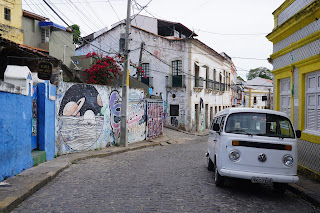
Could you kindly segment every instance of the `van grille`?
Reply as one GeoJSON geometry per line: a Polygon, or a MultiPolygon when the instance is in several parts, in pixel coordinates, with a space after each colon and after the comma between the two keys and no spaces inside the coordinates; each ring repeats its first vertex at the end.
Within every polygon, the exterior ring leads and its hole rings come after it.
{"type": "Polygon", "coordinates": [[[292,146],[290,145],[277,144],[265,143],[256,142],[242,141],[232,141],[232,145],[235,146],[242,146],[256,148],[272,149],[279,150],[286,150],[290,151],[292,150],[292,146]]]}

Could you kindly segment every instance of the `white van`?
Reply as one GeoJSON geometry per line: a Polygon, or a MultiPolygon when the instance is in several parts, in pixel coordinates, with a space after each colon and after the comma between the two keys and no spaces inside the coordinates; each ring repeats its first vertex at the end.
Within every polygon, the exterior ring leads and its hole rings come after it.
{"type": "Polygon", "coordinates": [[[288,183],[293,183],[298,181],[297,170],[297,144],[296,137],[301,137],[301,131],[294,131],[291,122],[285,113],[271,110],[248,108],[228,108],[216,114],[211,123],[209,131],[207,156],[208,170],[214,171],[214,181],[217,186],[223,186],[225,177],[230,177],[250,180],[254,183],[261,183],[272,184],[277,191],[284,192],[288,183]]]}

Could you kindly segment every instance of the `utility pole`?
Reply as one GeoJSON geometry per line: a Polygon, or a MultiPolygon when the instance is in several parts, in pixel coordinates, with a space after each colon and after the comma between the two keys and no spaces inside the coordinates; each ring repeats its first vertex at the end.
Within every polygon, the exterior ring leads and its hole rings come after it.
{"type": "Polygon", "coordinates": [[[268,95],[268,102],[267,100],[268,109],[271,109],[271,88],[267,89],[269,90],[268,95]]]}
{"type": "Polygon", "coordinates": [[[131,0],[128,0],[127,7],[126,31],[125,36],[125,40],[124,61],[124,70],[122,86],[122,97],[121,112],[121,116],[120,137],[120,145],[126,147],[128,146],[128,138],[127,117],[127,113],[128,103],[129,97],[128,99],[129,83],[129,37],[131,21],[130,14],[131,4],[131,0]]]}
{"type": "MultiPolygon", "coordinates": [[[[142,56],[144,45],[146,43],[142,42],[141,43],[141,47],[140,51],[139,62],[138,67],[141,67],[142,66],[141,62],[142,64],[142,56]]],[[[137,80],[140,81],[140,74],[141,70],[138,69],[137,76],[137,80]]]]}

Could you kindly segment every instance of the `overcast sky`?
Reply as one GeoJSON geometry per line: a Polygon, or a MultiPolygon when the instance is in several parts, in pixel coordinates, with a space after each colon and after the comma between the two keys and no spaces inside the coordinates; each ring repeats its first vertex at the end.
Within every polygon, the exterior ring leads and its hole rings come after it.
{"type": "MultiPolygon", "coordinates": [[[[244,78],[249,70],[259,67],[266,67],[272,70],[272,66],[266,60],[272,52],[272,43],[267,40],[266,35],[271,32],[274,26],[274,19],[272,14],[285,0],[150,0],[133,0],[133,7],[130,14],[135,14],[139,12],[139,7],[147,5],[146,10],[141,12],[141,14],[175,22],[181,23],[198,34],[197,38],[220,53],[224,52],[231,56],[240,76],[244,78]]],[[[110,29],[111,24],[126,18],[127,8],[127,0],[46,0],[69,25],[78,24],[83,35],[89,34],[107,26],[110,29]]],[[[23,9],[30,11],[49,18],[56,23],[66,26],[49,8],[42,0],[23,0],[22,4],[23,9]]]]}

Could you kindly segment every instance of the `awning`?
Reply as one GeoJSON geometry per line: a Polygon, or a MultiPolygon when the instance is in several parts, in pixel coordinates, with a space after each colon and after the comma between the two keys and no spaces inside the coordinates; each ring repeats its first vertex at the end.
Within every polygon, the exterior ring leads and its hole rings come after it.
{"type": "Polygon", "coordinates": [[[49,27],[54,27],[54,28],[66,31],[66,28],[60,25],[56,24],[52,22],[41,21],[40,23],[39,21],[39,27],[44,27],[42,28],[49,27]]]}

